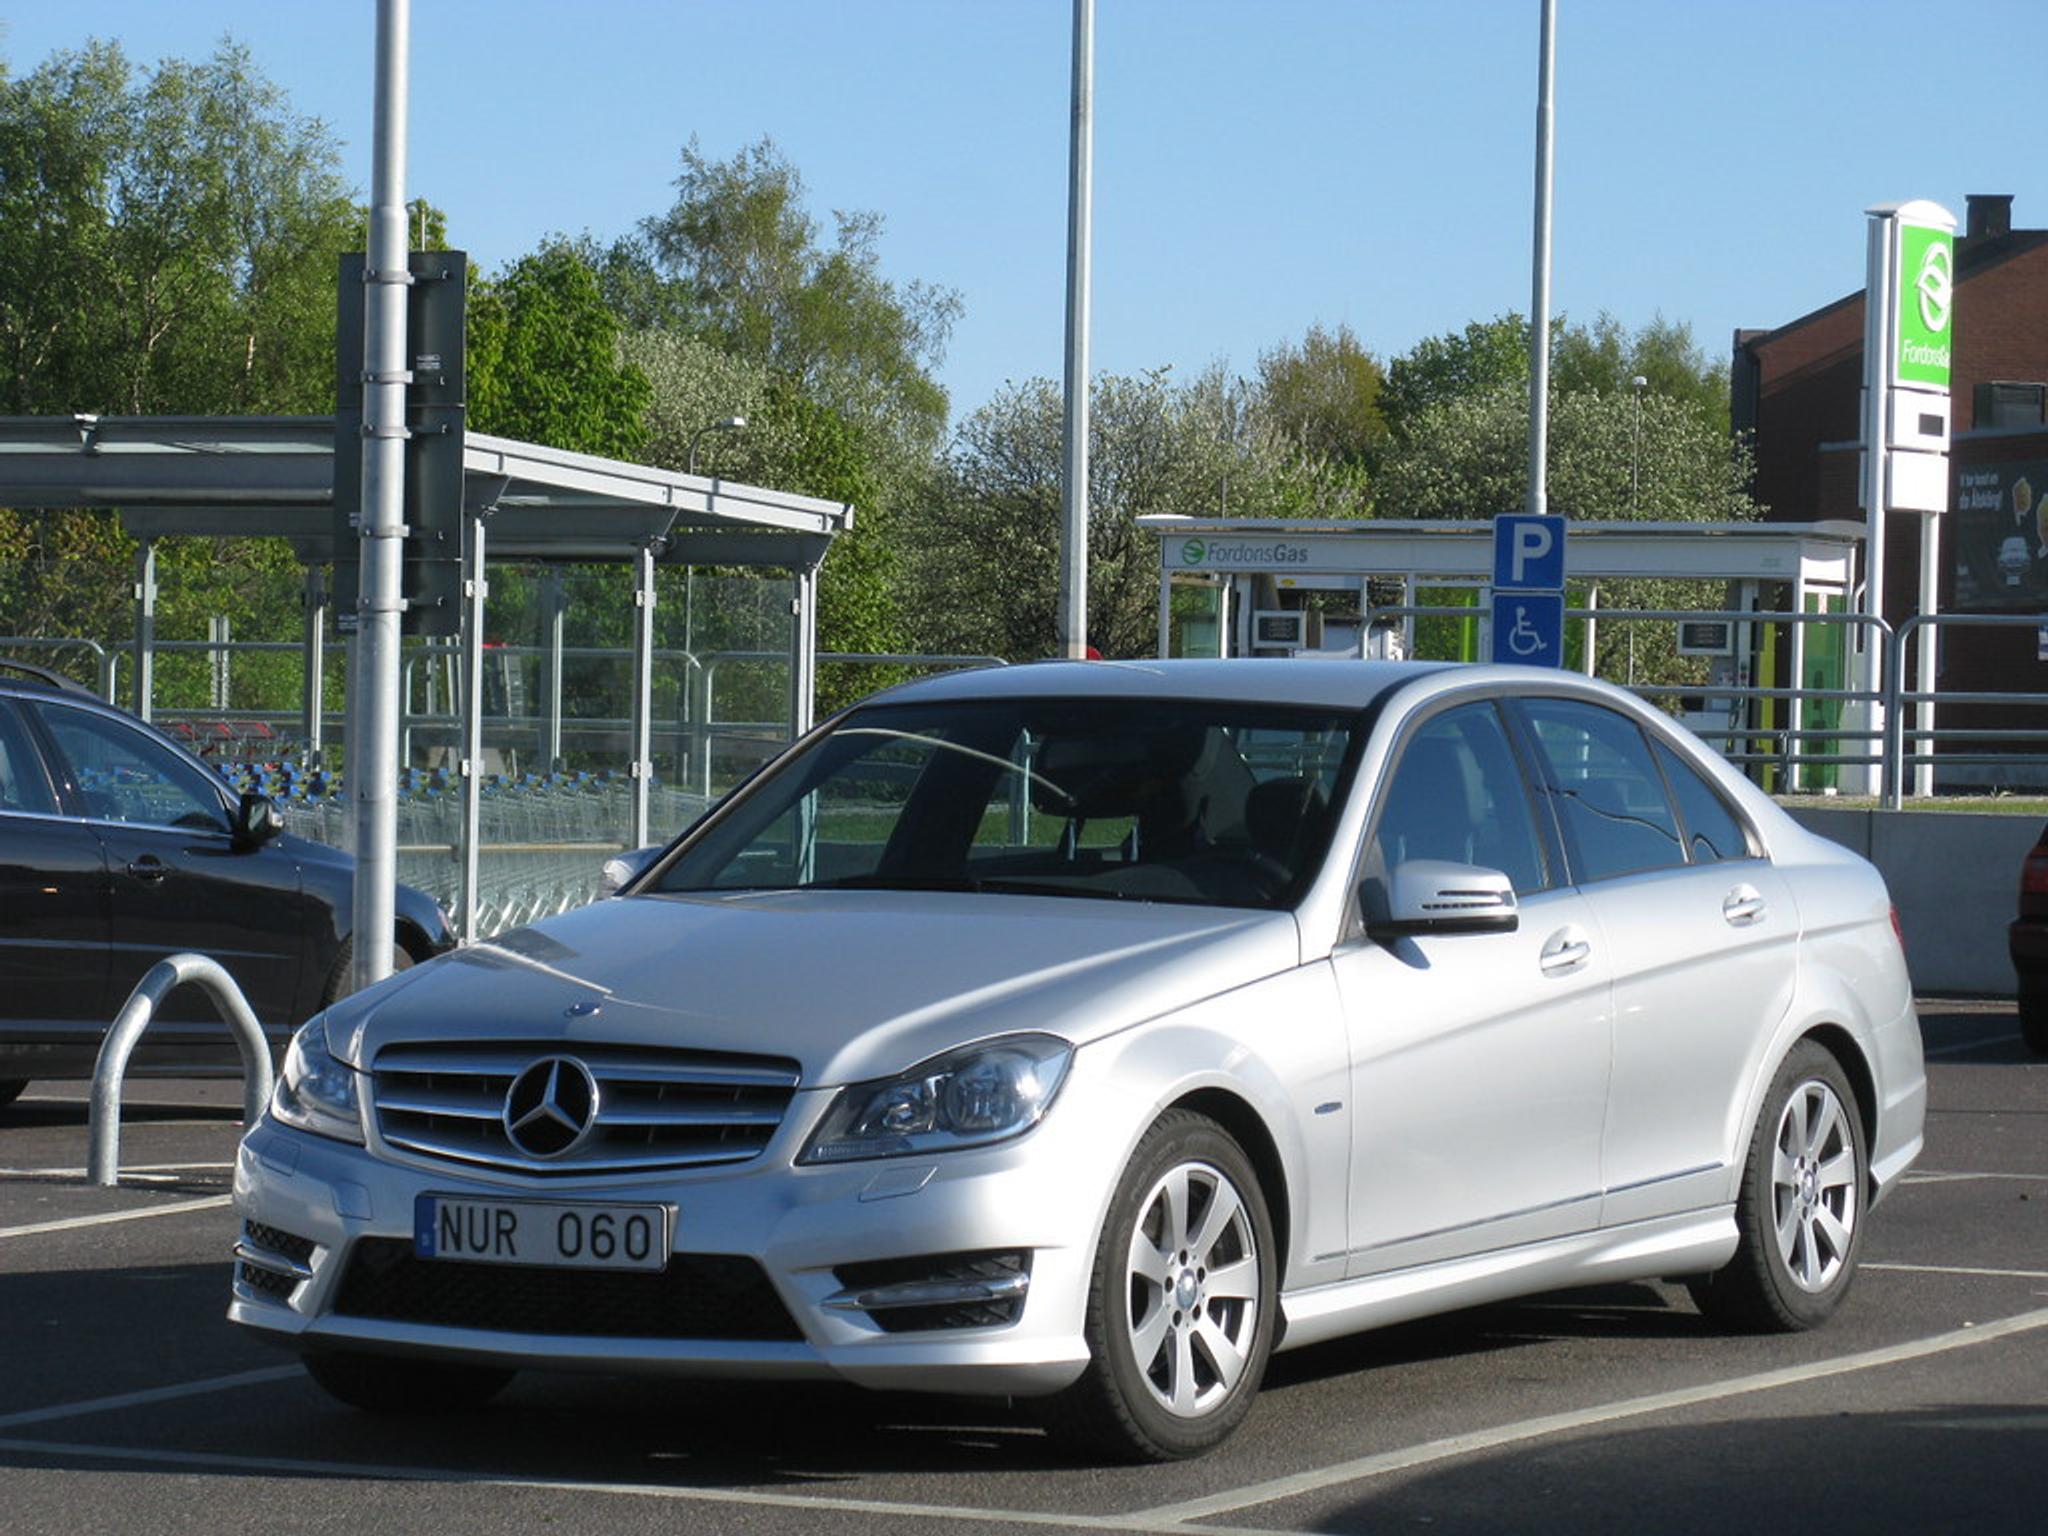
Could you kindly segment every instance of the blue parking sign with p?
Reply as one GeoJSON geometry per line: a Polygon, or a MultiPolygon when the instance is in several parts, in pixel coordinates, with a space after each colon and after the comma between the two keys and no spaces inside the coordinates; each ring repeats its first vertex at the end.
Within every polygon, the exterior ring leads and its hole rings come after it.
{"type": "Polygon", "coordinates": [[[1503,514],[1495,518],[1494,589],[1560,592],[1565,587],[1566,519],[1560,515],[1503,514]]]}

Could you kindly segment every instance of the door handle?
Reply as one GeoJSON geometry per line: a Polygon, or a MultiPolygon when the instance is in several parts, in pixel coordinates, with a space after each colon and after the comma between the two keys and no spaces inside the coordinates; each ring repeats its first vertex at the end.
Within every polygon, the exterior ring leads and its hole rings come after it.
{"type": "Polygon", "coordinates": [[[140,858],[127,864],[127,871],[134,877],[146,883],[153,884],[162,882],[169,873],[169,868],[153,855],[145,855],[140,858]]]}
{"type": "Polygon", "coordinates": [[[1539,957],[1539,967],[1547,975],[1564,975],[1581,968],[1591,957],[1591,944],[1576,928],[1566,928],[1552,935],[1545,943],[1539,957]]]}
{"type": "Polygon", "coordinates": [[[1732,926],[1748,926],[1760,921],[1767,913],[1767,904],[1760,892],[1745,883],[1731,891],[1724,901],[1722,909],[1724,919],[1732,926]]]}

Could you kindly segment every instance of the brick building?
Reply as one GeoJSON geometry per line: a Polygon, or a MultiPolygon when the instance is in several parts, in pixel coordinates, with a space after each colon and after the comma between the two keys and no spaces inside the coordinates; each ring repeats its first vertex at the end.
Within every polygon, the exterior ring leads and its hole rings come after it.
{"type": "MultiPolygon", "coordinates": [[[[1939,591],[1943,612],[2048,613],[2048,229],[2013,229],[2011,196],[1972,195],[1956,246],[1950,512],[1943,518],[1939,591]]],[[[1732,422],[1753,435],[1756,468],[1754,492],[1772,520],[1862,519],[1860,473],[1864,295],[1859,291],[1773,330],[1741,330],[1735,334],[1731,366],[1732,422]]],[[[1944,691],[2038,691],[2048,687],[2048,667],[2038,657],[2032,628],[1978,629],[1959,627],[1944,633],[1938,683],[1944,691]]],[[[1885,618],[1895,625],[1915,611],[1919,583],[1919,513],[1892,513],[1886,531],[1885,618]]],[[[1958,705],[1942,713],[1943,726],[2048,725],[2038,714],[2020,720],[2012,709],[1966,710],[1958,705]]],[[[1952,782],[1999,778],[1994,774],[1943,775],[1952,782]]]]}

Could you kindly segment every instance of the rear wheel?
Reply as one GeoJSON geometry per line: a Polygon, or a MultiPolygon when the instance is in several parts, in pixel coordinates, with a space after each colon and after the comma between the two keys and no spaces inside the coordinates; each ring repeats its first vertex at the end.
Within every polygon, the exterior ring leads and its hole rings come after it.
{"type": "Polygon", "coordinates": [[[24,1079],[0,1079],[0,1108],[10,1104],[24,1092],[30,1080],[24,1079]]]}
{"type": "Polygon", "coordinates": [[[1796,1331],[1819,1325],[1838,1307],[1854,1276],[1861,1236],[1861,1216],[1867,1183],[1867,1152],[1855,1095],[1837,1059],[1818,1044],[1805,1040],[1789,1054],[1774,1081],[1752,1139],[1736,1211],[1741,1242],[1725,1269],[1689,1284],[1700,1310],[1719,1323],[1748,1331],[1796,1331]]]}
{"type": "Polygon", "coordinates": [[[2022,993],[2018,1000],[2018,1012],[2023,1040],[2034,1054],[2048,1056],[2048,994],[2030,996],[2022,993]]]}
{"type": "Polygon", "coordinates": [[[1272,1349],[1277,1258],[1270,1218],[1255,1171],[1239,1146],[1215,1121],[1178,1109],[1162,1116],[1133,1153],[1100,1235],[1084,1326],[1092,1360],[1081,1378],[1048,1404],[1048,1427],[1060,1438],[1092,1454],[1155,1461],[1198,1456],[1228,1438],[1251,1409],[1272,1349]]]}
{"type": "Polygon", "coordinates": [[[502,1390],[515,1374],[512,1369],[352,1352],[328,1352],[303,1356],[304,1368],[323,1389],[340,1401],[359,1410],[381,1414],[421,1414],[453,1411],[481,1405],[502,1390]]]}

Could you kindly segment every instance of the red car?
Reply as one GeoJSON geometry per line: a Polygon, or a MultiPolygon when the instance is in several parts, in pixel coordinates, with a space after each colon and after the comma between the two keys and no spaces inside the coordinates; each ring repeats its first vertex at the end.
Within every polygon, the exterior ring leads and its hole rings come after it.
{"type": "Polygon", "coordinates": [[[2023,1036],[2033,1053],[2048,1056],[2048,827],[2023,861],[2017,917],[2009,928],[2009,951],[2018,979],[2018,1008],[2023,1036]]]}

